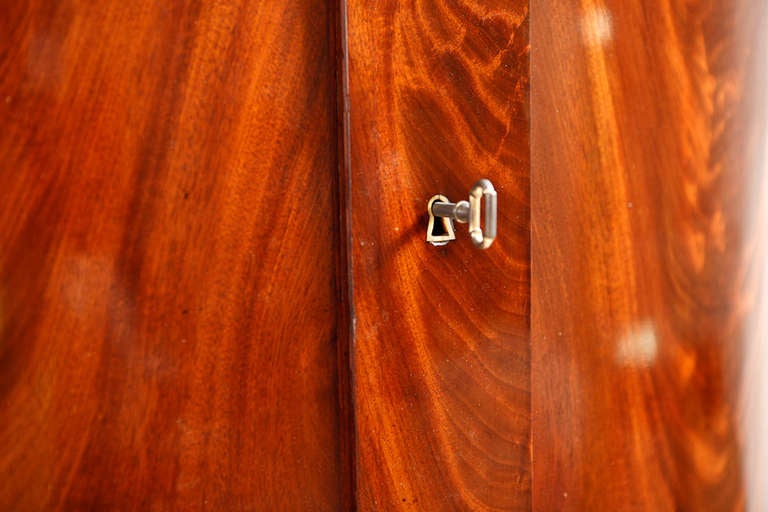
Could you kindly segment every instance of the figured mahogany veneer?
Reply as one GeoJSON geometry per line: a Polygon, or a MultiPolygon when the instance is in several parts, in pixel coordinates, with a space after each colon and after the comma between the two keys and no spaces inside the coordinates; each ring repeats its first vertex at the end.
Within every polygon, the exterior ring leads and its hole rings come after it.
{"type": "Polygon", "coordinates": [[[0,510],[31,510],[537,510],[767,510],[768,311],[767,234],[768,7],[757,1],[532,0],[510,0],[300,0],[288,2],[0,0],[0,510]],[[499,193],[499,236],[489,251],[477,251],[460,224],[457,241],[439,249],[425,243],[426,201],[437,192],[457,201],[482,177],[491,179],[499,193]]]}
{"type": "Polygon", "coordinates": [[[528,26],[527,1],[480,2],[420,1],[413,2],[348,0],[349,163],[351,268],[356,326],[351,356],[354,373],[353,392],[357,433],[357,495],[359,510],[526,510],[530,503],[528,280],[528,26]],[[472,184],[482,176],[491,179],[499,192],[499,237],[489,251],[475,250],[463,225],[457,225],[458,240],[440,249],[425,243],[426,201],[438,192],[453,200],[465,199],[472,184]]]}
{"type": "Polygon", "coordinates": [[[568,510],[766,510],[766,388],[766,319],[765,246],[768,229],[766,213],[766,67],[768,60],[766,3],[741,0],[642,2],[575,0],[540,0],[532,2],[532,374],[533,510],[568,510]]]}
{"type": "Polygon", "coordinates": [[[339,510],[341,504],[335,334],[336,328],[336,98],[332,8],[324,1],[281,2],[5,1],[0,7],[0,447],[0,510],[339,510]]]}

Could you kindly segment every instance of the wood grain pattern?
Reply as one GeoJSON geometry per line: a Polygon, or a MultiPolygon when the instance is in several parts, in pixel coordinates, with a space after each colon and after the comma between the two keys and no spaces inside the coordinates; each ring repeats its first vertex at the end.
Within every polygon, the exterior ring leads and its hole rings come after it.
{"type": "Polygon", "coordinates": [[[340,508],[335,330],[336,168],[336,94],[329,3],[315,0],[299,2],[52,2],[32,0],[0,2],[0,476],[0,510],[336,510],[340,508]]]}
{"type": "Polygon", "coordinates": [[[768,50],[766,7],[763,2],[721,1],[623,2],[619,0],[540,0],[532,3],[532,366],[533,510],[766,510],[765,385],[766,346],[764,277],[766,234],[766,69],[768,50]]]}
{"type": "Polygon", "coordinates": [[[528,280],[528,31],[527,2],[384,1],[375,3],[347,0],[352,273],[356,327],[352,355],[357,435],[357,494],[359,510],[527,510],[530,503],[528,280]],[[458,240],[441,249],[425,244],[426,203],[433,194],[442,193],[453,199],[465,198],[471,185],[482,176],[491,179],[499,191],[501,231],[495,245],[485,252],[474,249],[463,225],[458,240]]]}

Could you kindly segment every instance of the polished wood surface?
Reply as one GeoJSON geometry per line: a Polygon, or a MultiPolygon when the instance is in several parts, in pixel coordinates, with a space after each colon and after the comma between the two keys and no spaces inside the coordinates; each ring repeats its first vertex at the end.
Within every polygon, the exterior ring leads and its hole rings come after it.
{"type": "Polygon", "coordinates": [[[336,92],[329,2],[54,2],[33,0],[0,2],[0,450],[0,510],[339,510],[340,500],[336,366],[336,137],[336,92]]]}
{"type": "Polygon", "coordinates": [[[768,23],[765,3],[742,0],[638,2],[579,0],[540,0],[532,2],[532,175],[531,208],[533,510],[766,510],[766,465],[766,355],[765,292],[766,236],[766,78],[768,23]]]}
{"type": "Polygon", "coordinates": [[[626,2],[615,0],[533,0],[530,53],[528,0],[277,2],[43,2],[0,1],[0,510],[6,510],[755,510],[768,510],[768,342],[768,166],[764,149],[768,146],[768,7],[745,0],[626,2]],[[458,240],[438,249],[425,243],[427,199],[438,192],[459,201],[481,177],[491,178],[499,192],[499,238],[487,252],[474,249],[463,225],[457,225],[458,240]]]}
{"type": "Polygon", "coordinates": [[[530,502],[528,282],[528,22],[526,1],[484,2],[371,2],[348,0],[349,183],[351,195],[351,266],[356,330],[352,349],[353,385],[357,433],[357,494],[359,510],[528,510],[530,502]],[[464,225],[457,225],[458,240],[440,249],[425,243],[427,200],[438,192],[454,200],[465,199],[472,184],[482,176],[491,179],[499,191],[499,238],[487,252],[473,248],[464,225]]]}

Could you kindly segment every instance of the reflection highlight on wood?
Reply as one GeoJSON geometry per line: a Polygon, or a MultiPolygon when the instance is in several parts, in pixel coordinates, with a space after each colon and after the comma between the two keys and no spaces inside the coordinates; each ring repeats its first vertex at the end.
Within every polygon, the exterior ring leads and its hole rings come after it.
{"type": "Polygon", "coordinates": [[[759,2],[736,1],[643,3],[544,0],[532,4],[532,365],[533,509],[541,510],[764,510],[764,491],[744,493],[767,483],[749,462],[751,449],[768,456],[765,445],[744,443],[755,438],[755,398],[759,367],[749,363],[750,355],[763,353],[767,333],[753,331],[759,276],[765,261],[754,248],[764,247],[767,230],[764,213],[761,221],[755,184],[765,179],[765,124],[766,8],[759,2]]]}
{"type": "Polygon", "coordinates": [[[352,267],[356,329],[352,354],[357,435],[358,506],[362,510],[527,510],[530,500],[528,289],[528,31],[527,2],[368,2],[348,0],[348,26],[352,267]],[[427,201],[434,193],[462,199],[477,178],[490,178],[499,191],[499,237],[488,251],[475,250],[463,228],[457,241],[439,249],[425,243],[427,201]]]}
{"type": "Polygon", "coordinates": [[[0,10],[0,300],[0,510],[89,509],[337,510],[340,505],[335,330],[335,253],[336,95],[329,4],[315,0],[296,3],[200,2],[2,2],[0,10]],[[306,197],[312,197],[312,210],[304,208],[306,197]]]}

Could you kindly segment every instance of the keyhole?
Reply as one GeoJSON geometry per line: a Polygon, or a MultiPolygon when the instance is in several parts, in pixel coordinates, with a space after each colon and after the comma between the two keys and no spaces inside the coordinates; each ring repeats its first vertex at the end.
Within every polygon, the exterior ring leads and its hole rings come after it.
{"type": "Polygon", "coordinates": [[[431,235],[433,237],[442,237],[448,235],[449,233],[445,226],[446,220],[441,218],[436,218],[434,223],[433,223],[431,235]]]}
{"type": "Polygon", "coordinates": [[[436,246],[441,246],[447,244],[450,240],[455,240],[455,236],[452,218],[435,217],[432,211],[432,205],[436,202],[441,202],[448,203],[449,201],[444,196],[436,195],[431,198],[427,207],[429,218],[426,241],[436,246]]]}

